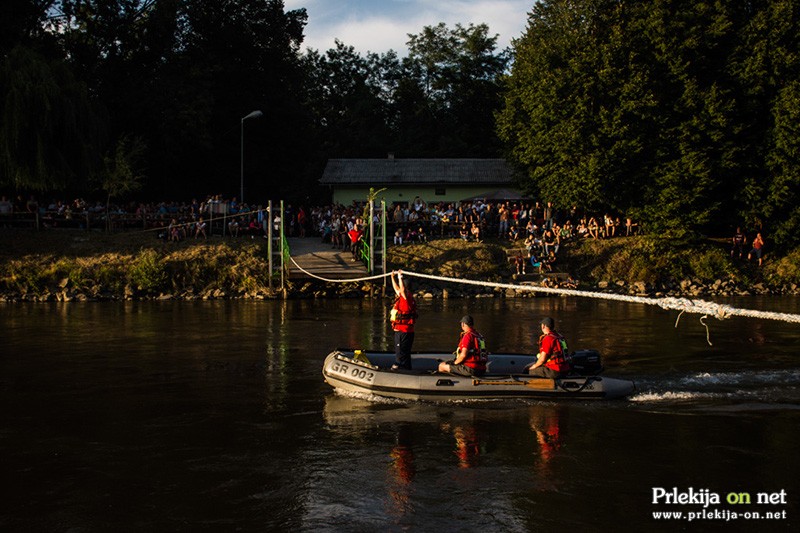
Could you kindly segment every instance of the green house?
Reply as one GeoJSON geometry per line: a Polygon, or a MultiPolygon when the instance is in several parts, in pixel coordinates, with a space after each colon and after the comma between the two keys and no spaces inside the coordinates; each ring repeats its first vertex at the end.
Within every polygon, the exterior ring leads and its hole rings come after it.
{"type": "Polygon", "coordinates": [[[362,202],[367,199],[370,188],[387,189],[379,194],[379,198],[386,200],[389,205],[398,202],[411,202],[418,196],[427,203],[456,202],[471,198],[496,198],[499,190],[513,196],[519,196],[512,170],[504,159],[398,159],[391,155],[385,159],[329,159],[319,183],[332,189],[332,202],[348,205],[355,201],[362,202]]]}

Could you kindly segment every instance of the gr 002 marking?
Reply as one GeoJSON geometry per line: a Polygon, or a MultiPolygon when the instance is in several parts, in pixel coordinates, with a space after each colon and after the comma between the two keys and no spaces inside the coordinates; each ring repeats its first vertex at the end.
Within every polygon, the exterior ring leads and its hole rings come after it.
{"type": "Polygon", "coordinates": [[[362,381],[372,383],[374,380],[375,375],[373,371],[354,365],[350,365],[337,362],[331,363],[331,371],[347,377],[353,380],[362,381]]]}

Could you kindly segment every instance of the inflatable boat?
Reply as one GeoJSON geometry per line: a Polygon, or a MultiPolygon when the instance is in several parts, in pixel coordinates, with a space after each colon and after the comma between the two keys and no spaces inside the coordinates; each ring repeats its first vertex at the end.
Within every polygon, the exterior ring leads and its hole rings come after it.
{"type": "Polygon", "coordinates": [[[398,399],[436,401],[514,398],[527,398],[547,400],[575,399],[584,400],[599,400],[623,398],[635,392],[634,381],[599,376],[603,369],[599,352],[592,350],[573,352],[569,358],[572,370],[566,377],[555,379],[533,377],[523,372],[524,367],[535,361],[535,356],[520,354],[490,354],[486,374],[482,377],[467,377],[437,372],[439,362],[452,359],[453,353],[412,353],[412,370],[391,370],[395,353],[348,349],[338,349],[328,354],[323,365],[323,376],[326,382],[337,390],[398,399]]]}

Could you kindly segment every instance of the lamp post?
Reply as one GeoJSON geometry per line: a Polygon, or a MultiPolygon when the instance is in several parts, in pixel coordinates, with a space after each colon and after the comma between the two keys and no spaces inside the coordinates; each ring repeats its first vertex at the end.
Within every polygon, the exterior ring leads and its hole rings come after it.
{"type": "Polygon", "coordinates": [[[259,110],[255,110],[250,113],[241,119],[241,163],[240,186],[240,198],[239,200],[240,204],[244,204],[244,139],[243,141],[244,133],[244,122],[245,120],[253,118],[253,119],[261,117],[264,114],[259,110]]]}

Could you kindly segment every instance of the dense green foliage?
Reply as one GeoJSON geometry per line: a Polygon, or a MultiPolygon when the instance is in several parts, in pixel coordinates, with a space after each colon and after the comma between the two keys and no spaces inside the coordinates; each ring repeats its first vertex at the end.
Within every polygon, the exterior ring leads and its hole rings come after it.
{"type": "Polygon", "coordinates": [[[534,5],[525,34],[516,42],[514,67],[509,77],[505,108],[499,118],[499,128],[512,159],[527,173],[526,188],[565,207],[575,205],[593,210],[610,209],[644,220],[652,229],[677,233],[729,229],[738,224],[764,229],[782,246],[800,243],[798,203],[800,158],[797,117],[800,112],[798,38],[800,31],[800,2],[789,0],[686,2],[667,0],[624,2],[616,0],[545,0],[534,5]]]}
{"type": "Polygon", "coordinates": [[[496,52],[496,40],[485,25],[449,28],[441,24],[410,37],[410,56],[400,59],[395,52],[362,56],[343,43],[324,53],[301,50],[307,16],[304,9],[285,11],[283,0],[11,0],[2,21],[0,99],[0,187],[10,190],[63,191],[109,190],[110,180],[116,191],[134,190],[121,176],[141,184],[142,195],[151,198],[183,198],[218,193],[231,197],[239,194],[241,151],[245,150],[246,199],[260,203],[269,198],[287,198],[292,201],[321,201],[325,192],[316,185],[326,161],[332,157],[384,157],[391,151],[402,157],[497,157],[501,149],[492,118],[501,105],[499,80],[507,66],[507,54],[496,52]],[[264,111],[261,120],[239,121],[253,110],[264,111]],[[133,148],[148,147],[143,154],[133,148]]]}
{"type": "Polygon", "coordinates": [[[519,168],[523,187],[538,199],[555,201],[557,207],[632,216],[654,232],[680,237],[702,233],[729,234],[735,226],[764,231],[769,243],[787,249],[800,244],[800,0],[717,0],[712,2],[589,0],[545,0],[531,3],[528,26],[511,51],[500,51],[487,25],[432,25],[409,37],[407,58],[393,52],[360,54],[342,42],[329,51],[302,50],[306,10],[286,10],[283,0],[7,0],[0,9],[0,188],[5,193],[36,191],[106,192],[107,197],[181,198],[211,194],[238,196],[242,148],[247,201],[285,198],[293,202],[315,202],[327,199],[317,182],[328,158],[385,157],[389,151],[400,157],[507,157],[519,168]],[[263,110],[261,119],[241,121],[253,110],[263,110]]]}
{"type": "Polygon", "coordinates": [[[401,59],[392,51],[382,54],[369,53],[365,58],[341,42],[324,54],[310,50],[304,58],[309,79],[306,105],[313,114],[323,143],[323,151],[331,157],[385,157],[388,151],[404,157],[497,157],[501,150],[494,126],[494,114],[501,106],[500,79],[508,64],[507,53],[496,53],[496,36],[492,37],[486,25],[464,27],[460,25],[451,30],[442,24],[432,27],[425,27],[420,34],[409,36],[409,56],[401,59]]]}

